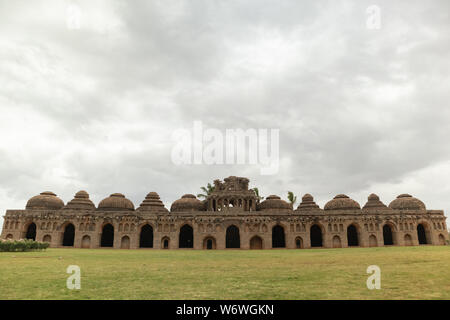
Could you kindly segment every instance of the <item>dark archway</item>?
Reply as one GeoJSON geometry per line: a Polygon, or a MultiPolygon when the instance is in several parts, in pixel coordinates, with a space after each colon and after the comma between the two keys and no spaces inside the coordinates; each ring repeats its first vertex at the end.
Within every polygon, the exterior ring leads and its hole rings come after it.
{"type": "Polygon", "coordinates": [[[284,229],[282,226],[278,225],[277,225],[273,227],[272,232],[272,248],[283,248],[286,246],[285,242],[285,238],[284,229]]]}
{"type": "Polygon", "coordinates": [[[185,225],[180,228],[179,242],[179,248],[193,248],[193,228],[189,225],[185,225]]]}
{"type": "Polygon", "coordinates": [[[65,226],[64,232],[62,245],[65,246],[73,246],[74,244],[75,232],[75,228],[73,224],[71,223],[70,223],[65,226]]]}
{"type": "Polygon", "coordinates": [[[170,242],[169,238],[166,237],[162,239],[162,249],[169,249],[169,240],[170,242]]]}
{"type": "Polygon", "coordinates": [[[250,249],[262,249],[263,247],[263,243],[262,239],[258,236],[255,236],[251,238],[250,243],[250,249]]]}
{"type": "Polygon", "coordinates": [[[226,248],[240,248],[240,237],[239,230],[236,226],[232,225],[228,227],[226,231],[226,248]]]}
{"type": "Polygon", "coordinates": [[[295,244],[297,249],[299,249],[303,248],[303,241],[301,237],[297,237],[295,240],[295,244]]]}
{"type": "Polygon", "coordinates": [[[27,228],[26,237],[26,239],[30,239],[34,241],[36,240],[36,225],[33,221],[27,228]]]}
{"type": "Polygon", "coordinates": [[[321,247],[323,246],[322,241],[322,232],[321,228],[317,225],[313,225],[310,230],[310,235],[311,247],[321,247]]]}
{"type": "Polygon", "coordinates": [[[393,245],[393,239],[392,228],[388,225],[387,224],[383,226],[383,233],[384,245],[393,245]]]}
{"type": "Polygon", "coordinates": [[[209,250],[216,249],[216,242],[214,238],[212,237],[208,237],[204,239],[203,244],[203,248],[209,250]]]}
{"type": "Polygon", "coordinates": [[[103,228],[101,238],[101,247],[113,247],[114,243],[114,227],[110,224],[106,224],[103,228]]]}
{"type": "Polygon", "coordinates": [[[148,223],[141,228],[140,239],[140,248],[153,248],[153,229],[148,223]]]}
{"type": "Polygon", "coordinates": [[[419,244],[426,244],[428,243],[427,240],[426,232],[425,228],[423,224],[419,224],[417,227],[417,231],[419,244]]]}
{"type": "Polygon", "coordinates": [[[350,225],[347,229],[347,234],[348,246],[359,246],[359,244],[358,233],[356,228],[354,225],[350,225]]]}

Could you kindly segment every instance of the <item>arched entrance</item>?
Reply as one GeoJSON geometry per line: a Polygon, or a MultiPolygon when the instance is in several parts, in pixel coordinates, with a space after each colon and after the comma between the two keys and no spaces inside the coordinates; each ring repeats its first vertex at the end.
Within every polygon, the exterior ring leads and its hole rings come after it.
{"type": "Polygon", "coordinates": [[[335,235],[333,238],[333,248],[342,248],[342,245],[341,240],[339,236],[335,235]]]}
{"type": "Polygon", "coordinates": [[[356,228],[354,225],[350,225],[347,229],[347,234],[348,246],[359,246],[359,244],[358,233],[356,228]]]}
{"type": "Polygon", "coordinates": [[[43,238],[43,242],[51,243],[51,236],[49,235],[45,235],[43,238]]]}
{"type": "Polygon", "coordinates": [[[161,241],[161,248],[164,249],[169,249],[169,247],[170,239],[166,237],[164,237],[161,241]]]}
{"type": "Polygon", "coordinates": [[[258,236],[255,236],[250,239],[250,249],[262,249],[263,247],[262,239],[258,236]]]}
{"type": "Polygon", "coordinates": [[[303,248],[303,241],[301,237],[297,237],[295,240],[295,245],[297,249],[299,249],[303,248]]]}
{"type": "Polygon", "coordinates": [[[404,237],[404,242],[406,246],[411,246],[412,244],[412,237],[408,234],[407,233],[404,237]]]}
{"type": "Polygon", "coordinates": [[[375,235],[370,235],[369,238],[369,247],[377,247],[377,239],[375,235]]]}
{"type": "Polygon", "coordinates": [[[239,230],[236,226],[232,225],[226,229],[226,248],[240,248],[240,237],[239,230]]]}
{"type": "Polygon", "coordinates": [[[310,227],[310,235],[311,247],[322,247],[322,232],[321,228],[317,225],[316,224],[310,227]]]}
{"type": "Polygon", "coordinates": [[[7,240],[12,240],[13,239],[13,235],[12,234],[8,234],[6,237],[7,240]]]}
{"type": "Polygon", "coordinates": [[[26,239],[30,239],[34,241],[36,240],[36,224],[33,222],[29,224],[27,228],[26,235],[25,234],[26,239]]]}
{"type": "Polygon", "coordinates": [[[285,248],[286,244],[285,243],[285,235],[283,226],[277,225],[273,227],[272,232],[272,248],[285,248]]]}
{"type": "Polygon", "coordinates": [[[203,248],[208,250],[215,249],[216,249],[216,242],[214,238],[212,237],[207,237],[206,239],[205,237],[203,244],[203,248]]]}
{"type": "Polygon", "coordinates": [[[83,235],[81,246],[83,248],[90,248],[91,244],[91,240],[90,236],[86,235],[84,237],[83,235]]]}
{"type": "Polygon", "coordinates": [[[153,248],[153,229],[148,223],[141,228],[140,239],[140,248],[153,248]]]}
{"type": "Polygon", "coordinates": [[[70,223],[66,225],[64,231],[62,245],[65,246],[73,246],[74,244],[75,232],[75,228],[73,224],[71,223],[70,223]]]}
{"type": "Polygon", "coordinates": [[[130,240],[129,236],[123,236],[121,240],[121,249],[130,249],[130,240]]]}
{"type": "Polygon", "coordinates": [[[189,225],[185,225],[180,228],[179,242],[179,248],[193,248],[193,228],[189,225]]]}
{"type": "Polygon", "coordinates": [[[423,224],[419,224],[417,227],[417,229],[418,241],[420,245],[427,244],[428,244],[426,232],[425,228],[423,224]]]}
{"type": "Polygon", "coordinates": [[[103,228],[101,238],[101,247],[113,247],[114,243],[114,227],[110,224],[106,224],[103,228]]]}
{"type": "Polygon", "coordinates": [[[384,245],[392,245],[394,244],[393,239],[392,229],[390,225],[386,224],[383,227],[383,233],[384,245]]]}

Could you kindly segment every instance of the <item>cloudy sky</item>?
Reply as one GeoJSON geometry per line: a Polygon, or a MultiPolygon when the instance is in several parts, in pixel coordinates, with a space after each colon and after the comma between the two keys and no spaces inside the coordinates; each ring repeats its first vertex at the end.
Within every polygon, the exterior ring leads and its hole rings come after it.
{"type": "Polygon", "coordinates": [[[27,199],[45,190],[52,190],[67,203],[79,189],[88,191],[95,203],[114,192],[122,192],[138,206],[148,192],[157,191],[167,207],[185,193],[198,193],[200,187],[215,179],[235,175],[248,177],[263,195],[277,194],[285,198],[288,190],[300,196],[310,192],[321,207],[336,194],[345,193],[363,205],[369,193],[376,192],[387,205],[400,193],[409,193],[423,200],[429,209],[443,209],[450,213],[450,125],[450,58],[450,1],[440,1],[298,1],[232,0],[154,1],[42,1],[0,1],[0,211],[25,208],[27,199]],[[204,128],[227,129],[279,129],[280,165],[278,175],[261,175],[259,165],[174,165],[170,154],[176,142],[171,138],[176,129],[192,129],[194,121],[202,121],[204,128]],[[380,10],[380,29],[367,22],[374,17],[366,8],[375,4],[380,10]]]}

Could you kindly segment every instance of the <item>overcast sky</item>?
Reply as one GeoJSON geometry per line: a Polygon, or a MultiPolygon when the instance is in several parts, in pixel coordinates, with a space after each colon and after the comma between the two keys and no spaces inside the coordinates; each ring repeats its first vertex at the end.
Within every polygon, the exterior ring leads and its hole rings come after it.
{"type": "Polygon", "coordinates": [[[286,199],[287,190],[300,196],[310,192],[321,207],[338,193],[345,193],[363,205],[371,192],[377,193],[386,205],[401,193],[409,193],[423,200],[429,209],[450,210],[450,104],[450,17],[450,1],[297,1],[231,0],[153,1],[12,1],[0,0],[0,211],[24,208],[27,200],[43,191],[52,190],[67,203],[78,190],[87,190],[96,204],[111,193],[122,192],[138,206],[148,192],[157,191],[167,207],[185,193],[198,193],[201,185],[232,175],[249,177],[251,187],[258,187],[262,195],[277,194],[286,199]],[[174,165],[171,158],[173,132],[181,128],[190,129],[199,119],[206,128],[226,129],[275,128],[280,130],[280,167],[277,175],[263,176],[258,165],[174,165]],[[381,27],[375,30],[367,27],[369,5],[377,5],[381,10],[381,27]]]}

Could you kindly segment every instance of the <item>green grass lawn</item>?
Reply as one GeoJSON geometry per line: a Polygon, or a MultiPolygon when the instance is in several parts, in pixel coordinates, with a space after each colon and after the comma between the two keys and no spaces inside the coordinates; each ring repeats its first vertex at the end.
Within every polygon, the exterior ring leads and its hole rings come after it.
{"type": "Polygon", "coordinates": [[[51,249],[43,252],[13,253],[0,253],[0,299],[450,299],[450,246],[422,246],[411,247],[331,249],[243,251],[239,250],[211,251],[177,250],[168,251],[164,250],[51,249]],[[378,265],[381,269],[381,290],[368,290],[366,284],[367,276],[366,270],[369,265],[378,265]],[[81,269],[81,290],[70,290],[66,288],[66,281],[69,276],[66,272],[68,265],[78,265],[81,269]]]}

